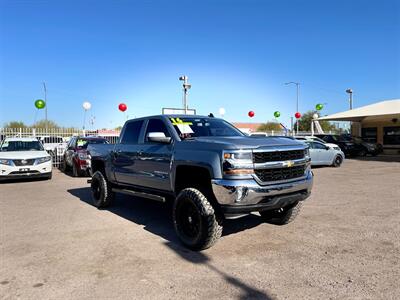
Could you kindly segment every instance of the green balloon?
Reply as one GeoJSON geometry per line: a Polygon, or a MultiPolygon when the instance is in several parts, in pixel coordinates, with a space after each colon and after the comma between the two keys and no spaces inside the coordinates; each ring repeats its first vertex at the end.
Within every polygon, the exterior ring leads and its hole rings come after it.
{"type": "Polygon", "coordinates": [[[46,104],[44,100],[40,99],[39,99],[35,101],[35,106],[37,109],[41,109],[45,108],[46,104]]]}
{"type": "Polygon", "coordinates": [[[275,119],[276,118],[280,117],[281,113],[279,111],[275,111],[274,114],[275,119]]]}
{"type": "Polygon", "coordinates": [[[316,110],[318,110],[318,111],[323,109],[323,104],[317,104],[316,106],[316,110]]]}

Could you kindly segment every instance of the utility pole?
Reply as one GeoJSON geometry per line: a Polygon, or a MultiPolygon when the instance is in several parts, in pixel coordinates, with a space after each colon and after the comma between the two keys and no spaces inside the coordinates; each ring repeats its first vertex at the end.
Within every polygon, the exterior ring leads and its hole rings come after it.
{"type": "Polygon", "coordinates": [[[47,91],[46,84],[47,83],[43,82],[44,91],[45,107],[45,116],[46,126],[45,124],[46,132],[47,132],[48,127],[48,123],[47,108],[47,91]]]}
{"type": "Polygon", "coordinates": [[[345,92],[349,94],[349,102],[350,110],[354,109],[353,108],[353,101],[352,96],[353,92],[352,89],[348,88],[350,89],[345,90],[347,91],[345,92]]]}
{"type": "MultiPolygon", "coordinates": [[[[285,83],[285,85],[294,84],[296,85],[296,113],[299,112],[299,89],[300,83],[298,82],[289,82],[285,83]]],[[[296,129],[298,135],[299,127],[299,121],[297,118],[296,125],[296,129]]]]}
{"type": "Polygon", "coordinates": [[[182,76],[180,76],[179,79],[181,81],[183,81],[183,103],[184,113],[186,116],[188,107],[187,101],[188,91],[191,87],[191,84],[188,84],[188,77],[184,75],[182,76]]]}

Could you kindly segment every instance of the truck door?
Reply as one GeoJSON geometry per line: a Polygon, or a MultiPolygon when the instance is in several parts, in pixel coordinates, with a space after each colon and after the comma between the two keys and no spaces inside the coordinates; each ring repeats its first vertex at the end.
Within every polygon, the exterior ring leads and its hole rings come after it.
{"type": "Polygon", "coordinates": [[[146,187],[167,191],[171,191],[170,168],[171,161],[172,159],[173,147],[172,143],[152,142],[148,138],[149,133],[163,133],[167,137],[171,137],[171,134],[162,119],[150,119],[147,124],[144,136],[144,142],[142,145],[135,168],[137,173],[140,174],[141,179],[140,180],[142,185],[146,187]]]}
{"type": "Polygon", "coordinates": [[[115,178],[117,182],[130,185],[140,185],[140,177],[136,166],[139,152],[142,146],[139,143],[140,138],[144,121],[142,119],[137,121],[131,121],[126,124],[124,128],[122,133],[120,142],[114,146],[114,151],[111,158],[114,171],[115,178]]]}

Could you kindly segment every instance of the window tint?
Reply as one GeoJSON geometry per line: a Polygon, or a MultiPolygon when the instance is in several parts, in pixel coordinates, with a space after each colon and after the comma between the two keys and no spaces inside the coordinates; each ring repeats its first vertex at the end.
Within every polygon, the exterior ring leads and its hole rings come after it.
{"type": "Polygon", "coordinates": [[[151,119],[148,124],[145,135],[146,140],[147,142],[147,139],[148,133],[153,132],[162,132],[164,133],[166,137],[170,137],[170,135],[168,131],[166,126],[162,120],[158,119],[151,119]]]}
{"type": "Polygon", "coordinates": [[[326,146],[322,144],[317,142],[313,142],[313,148],[316,149],[326,149],[326,146]]]}
{"type": "Polygon", "coordinates": [[[391,127],[384,127],[384,133],[383,140],[384,144],[391,145],[400,145],[400,126],[395,126],[391,127]]]}
{"type": "Polygon", "coordinates": [[[138,142],[141,129],[143,123],[143,119],[139,121],[129,122],[125,127],[123,135],[121,139],[121,144],[137,144],[138,142]]]}

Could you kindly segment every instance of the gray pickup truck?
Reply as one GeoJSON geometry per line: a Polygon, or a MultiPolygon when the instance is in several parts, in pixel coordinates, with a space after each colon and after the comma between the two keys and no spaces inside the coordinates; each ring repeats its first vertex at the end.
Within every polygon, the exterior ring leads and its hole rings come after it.
{"type": "Polygon", "coordinates": [[[118,143],[114,145],[93,145],[89,147],[93,175],[90,181],[94,205],[100,208],[112,204],[116,192],[128,194],[163,202],[173,200],[173,221],[176,232],[183,244],[192,249],[199,250],[212,246],[222,234],[223,222],[224,218],[236,218],[257,211],[265,221],[277,224],[286,224],[292,221],[298,213],[302,203],[310,194],[313,181],[313,176],[310,167],[310,155],[306,145],[288,137],[253,137],[247,136],[223,119],[201,116],[177,115],[160,115],[130,120],[125,123],[118,143]]]}

